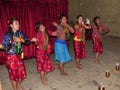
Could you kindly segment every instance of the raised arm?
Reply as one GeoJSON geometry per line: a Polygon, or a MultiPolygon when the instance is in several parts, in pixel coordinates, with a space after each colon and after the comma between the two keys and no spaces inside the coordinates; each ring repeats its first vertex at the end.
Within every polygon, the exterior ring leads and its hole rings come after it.
{"type": "Polygon", "coordinates": [[[58,36],[59,32],[61,28],[56,22],[54,22],[52,23],[55,28],[56,26],[56,31],[51,32],[51,35],[54,36],[58,36]]]}
{"type": "Polygon", "coordinates": [[[106,33],[110,31],[109,28],[105,27],[107,26],[102,25],[101,28],[102,30],[106,32],[106,33]]]}
{"type": "Polygon", "coordinates": [[[60,26],[55,22],[53,22],[52,25],[57,28],[60,26]]]}
{"type": "Polygon", "coordinates": [[[75,25],[74,28],[75,30],[79,30],[80,29],[78,25],[75,25]]]}
{"type": "Polygon", "coordinates": [[[74,29],[80,31],[80,33],[83,28],[82,27],[80,28],[77,24],[76,26],[75,24],[74,29]]]}

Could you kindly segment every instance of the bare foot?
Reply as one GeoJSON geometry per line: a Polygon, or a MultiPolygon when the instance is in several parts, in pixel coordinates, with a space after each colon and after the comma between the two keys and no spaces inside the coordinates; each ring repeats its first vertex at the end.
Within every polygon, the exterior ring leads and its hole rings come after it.
{"type": "Polygon", "coordinates": [[[49,80],[47,78],[43,78],[45,79],[43,80],[47,82],[49,80]]]}
{"type": "Polygon", "coordinates": [[[44,86],[47,86],[48,84],[46,80],[44,79],[41,81],[44,86]]]}
{"type": "Polygon", "coordinates": [[[101,64],[100,61],[96,60],[98,61],[95,60],[95,62],[94,60],[95,64],[101,64]]]}
{"type": "Polygon", "coordinates": [[[63,76],[67,76],[69,75],[65,72],[61,72],[61,75],[63,76]]]}
{"type": "Polygon", "coordinates": [[[60,67],[58,65],[58,70],[60,70],[60,67]]]}
{"type": "Polygon", "coordinates": [[[21,85],[20,87],[19,85],[18,90],[24,90],[24,89],[21,85]]]}
{"type": "Polygon", "coordinates": [[[81,70],[82,68],[81,69],[80,65],[77,65],[77,68],[81,70]]]}

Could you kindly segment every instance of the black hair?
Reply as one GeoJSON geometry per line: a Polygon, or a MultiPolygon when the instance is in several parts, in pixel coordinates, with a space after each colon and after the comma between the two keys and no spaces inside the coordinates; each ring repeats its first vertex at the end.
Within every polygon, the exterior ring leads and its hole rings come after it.
{"type": "Polygon", "coordinates": [[[96,19],[100,19],[100,17],[99,16],[95,16],[93,20],[94,23],[96,23],[96,19]]]}
{"type": "Polygon", "coordinates": [[[18,21],[19,20],[15,17],[14,17],[10,19],[8,23],[10,32],[12,29],[10,26],[12,24],[13,24],[14,21],[18,21]]]}
{"type": "Polygon", "coordinates": [[[8,25],[13,24],[14,21],[18,21],[19,20],[15,17],[14,17],[10,19],[8,25]]]}
{"type": "Polygon", "coordinates": [[[13,24],[14,21],[18,21],[19,20],[15,17],[12,18],[11,17],[8,23],[9,27],[8,29],[10,33],[11,38],[13,35],[14,34],[10,25],[13,24]]]}
{"type": "Polygon", "coordinates": [[[99,31],[99,27],[97,23],[96,22],[97,19],[101,19],[100,18],[99,16],[95,16],[93,20],[93,22],[96,26],[99,31]]]}
{"type": "Polygon", "coordinates": [[[36,23],[35,24],[35,25],[37,32],[40,26],[41,25],[43,24],[39,21],[36,23]]]}
{"type": "Polygon", "coordinates": [[[59,17],[60,21],[63,17],[65,17],[67,16],[63,13],[61,13],[59,17]]]}
{"type": "MultiPolygon", "coordinates": [[[[39,21],[35,23],[35,27],[38,33],[38,31],[40,26],[44,24],[39,21]]],[[[49,35],[46,29],[45,31],[47,35],[49,35]]]]}
{"type": "Polygon", "coordinates": [[[80,18],[78,17],[84,17],[81,15],[79,15],[75,18],[78,19],[80,18]]]}
{"type": "Polygon", "coordinates": [[[11,26],[10,28],[11,23],[12,25],[14,21],[18,21],[19,20],[15,17],[14,17],[10,19],[8,23],[9,27],[9,30],[12,30],[11,26]]]}

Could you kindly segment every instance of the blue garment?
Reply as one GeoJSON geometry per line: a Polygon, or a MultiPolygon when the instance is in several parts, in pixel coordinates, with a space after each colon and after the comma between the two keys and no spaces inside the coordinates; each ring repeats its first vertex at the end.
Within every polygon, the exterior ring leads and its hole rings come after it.
{"type": "MultiPolygon", "coordinates": [[[[10,55],[17,54],[21,53],[22,51],[22,45],[20,48],[20,52],[18,53],[16,53],[14,49],[15,45],[14,40],[13,42],[12,36],[17,37],[21,36],[24,40],[25,41],[24,44],[29,44],[30,42],[30,41],[26,36],[24,33],[19,30],[18,31],[14,33],[15,32],[9,31],[6,33],[5,32],[4,38],[2,42],[2,44],[5,48],[6,53],[10,55]],[[11,35],[11,33],[12,33],[12,34],[11,35]]],[[[22,44],[21,42],[20,45],[22,44]]],[[[17,46],[16,45],[16,47],[17,47],[17,46]]]]}
{"type": "Polygon", "coordinates": [[[66,41],[64,40],[65,41],[58,39],[56,39],[54,48],[55,52],[55,59],[60,62],[63,63],[69,62],[71,59],[68,49],[67,44],[66,46],[66,41]]]}

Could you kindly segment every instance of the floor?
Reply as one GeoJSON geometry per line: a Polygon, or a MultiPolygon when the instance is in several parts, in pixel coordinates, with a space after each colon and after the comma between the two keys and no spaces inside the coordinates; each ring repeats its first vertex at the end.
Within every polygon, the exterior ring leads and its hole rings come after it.
{"type": "MultiPolygon", "coordinates": [[[[103,83],[105,87],[105,90],[120,90],[120,71],[116,71],[115,69],[115,65],[116,63],[120,63],[120,39],[111,37],[103,37],[104,52],[100,57],[101,64],[99,65],[94,63],[94,59],[95,55],[92,51],[92,42],[90,41],[86,41],[87,58],[81,61],[82,66],[82,70],[78,70],[75,65],[75,62],[74,53],[72,41],[71,40],[70,47],[70,52],[72,57],[72,61],[66,64],[65,65],[65,69],[68,73],[69,75],[65,77],[61,76],[57,67],[59,63],[54,60],[54,54],[51,54],[51,59],[54,64],[56,67],[55,71],[52,72],[47,74],[48,84],[49,84],[48,86],[44,86],[42,85],[40,80],[40,76],[36,69],[36,63],[34,58],[29,60],[26,60],[25,63],[27,71],[27,78],[23,81],[22,85],[23,84],[25,90],[98,90],[98,88],[99,84],[103,83]],[[110,78],[106,78],[105,75],[105,73],[108,69],[110,72],[110,78]]],[[[3,90],[12,90],[12,88],[5,65],[1,65],[3,66],[0,66],[0,76],[2,87],[3,90]]]]}

